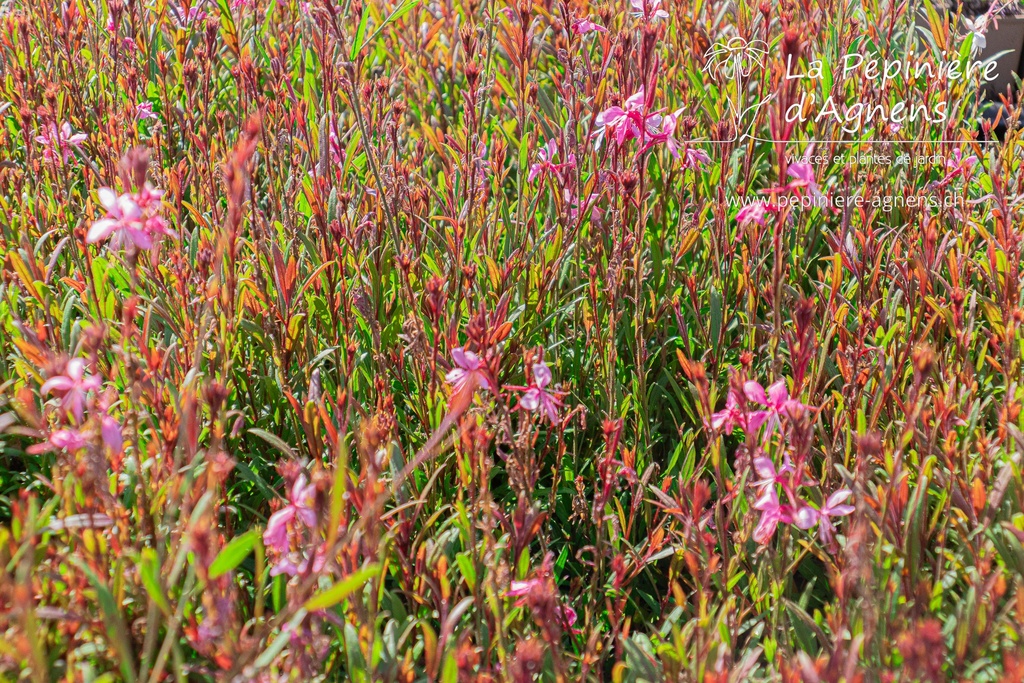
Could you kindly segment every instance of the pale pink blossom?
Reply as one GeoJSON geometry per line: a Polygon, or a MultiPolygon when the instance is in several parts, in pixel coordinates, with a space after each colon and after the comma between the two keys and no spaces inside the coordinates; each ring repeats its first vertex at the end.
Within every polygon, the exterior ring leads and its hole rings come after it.
{"type": "Polygon", "coordinates": [[[761,226],[765,226],[765,217],[768,206],[766,202],[760,200],[745,205],[740,209],[736,216],[737,223],[741,225],[749,223],[756,223],[761,226]]]}
{"type": "Polygon", "coordinates": [[[797,416],[803,411],[811,408],[797,400],[790,398],[785,380],[781,379],[773,383],[766,391],[757,381],[749,381],[745,383],[744,390],[748,399],[767,408],[765,423],[767,427],[767,432],[770,433],[781,424],[781,417],[786,416],[792,418],[797,416]]]}
{"type": "Polygon", "coordinates": [[[38,454],[56,450],[63,450],[69,453],[73,453],[86,447],[88,443],[84,436],[78,430],[67,428],[52,431],[45,442],[30,446],[26,451],[31,454],[38,454]]]}
{"type": "Polygon", "coordinates": [[[116,234],[118,243],[130,245],[134,248],[143,250],[152,248],[160,236],[176,237],[160,213],[162,191],[154,188],[147,184],[137,193],[125,193],[118,195],[111,189],[106,187],[100,188],[97,193],[100,203],[107,210],[104,218],[94,222],[87,234],[86,241],[92,243],[103,241],[116,234]]]}
{"type": "Polygon", "coordinates": [[[155,119],[157,117],[153,110],[152,103],[148,101],[144,101],[137,104],[135,113],[137,120],[155,119]]]}
{"type": "Polygon", "coordinates": [[[75,358],[68,361],[65,371],[66,375],[60,375],[49,378],[39,389],[43,395],[53,392],[60,394],[62,408],[74,415],[77,422],[81,422],[86,398],[88,392],[97,390],[101,385],[100,377],[85,374],[85,360],[80,358],[75,358]]]}
{"type": "Polygon", "coordinates": [[[753,509],[760,510],[762,514],[753,536],[754,540],[760,544],[766,544],[771,540],[779,523],[789,523],[792,519],[788,506],[780,504],[776,490],[774,486],[768,488],[754,504],[753,509]]]}
{"type": "Polygon", "coordinates": [[[35,141],[44,146],[44,159],[54,162],[59,159],[65,162],[69,161],[73,155],[73,149],[80,149],[83,142],[87,139],[87,135],[83,133],[74,133],[69,123],[65,122],[59,126],[55,123],[51,124],[43,133],[35,137],[35,141]]]}
{"type": "Polygon", "coordinates": [[[487,389],[493,393],[497,393],[486,365],[476,354],[461,347],[452,350],[452,356],[455,366],[446,376],[446,381],[453,386],[454,394],[460,394],[464,391],[474,392],[478,386],[487,389]]]}
{"type": "Polygon", "coordinates": [[[669,16],[668,12],[661,8],[661,0],[630,0],[630,3],[634,10],[633,16],[644,19],[644,21],[650,22],[668,18],[669,16]]]}
{"type": "Polygon", "coordinates": [[[558,423],[558,410],[562,404],[561,400],[553,393],[547,390],[552,378],[551,371],[542,359],[533,365],[532,371],[533,377],[533,383],[527,388],[520,400],[520,406],[525,410],[532,412],[538,412],[546,416],[553,425],[558,423]]]}
{"type": "Polygon", "coordinates": [[[946,185],[958,176],[968,178],[973,168],[977,163],[978,159],[974,155],[964,156],[961,149],[958,147],[953,149],[952,154],[945,159],[946,175],[939,184],[946,185]]]}
{"type": "Polygon", "coordinates": [[[591,32],[596,32],[605,33],[608,29],[588,19],[577,19],[572,22],[572,32],[577,35],[584,35],[591,32]]]}
{"type": "Polygon", "coordinates": [[[307,479],[304,474],[300,474],[293,483],[289,496],[289,501],[284,507],[273,514],[268,521],[263,537],[264,545],[285,554],[290,548],[288,527],[297,519],[310,528],[315,528],[317,520],[312,504],[315,493],[315,486],[307,483],[307,479]]]}
{"type": "Polygon", "coordinates": [[[556,177],[561,178],[562,171],[575,167],[575,156],[571,154],[567,157],[566,162],[562,164],[553,163],[558,151],[557,140],[551,139],[543,146],[538,151],[538,161],[531,165],[528,177],[528,182],[533,182],[537,176],[542,176],[549,172],[553,173],[556,177]]]}
{"type": "Polygon", "coordinates": [[[763,423],[767,416],[766,412],[757,410],[753,411],[747,410],[745,405],[747,401],[755,400],[757,393],[752,398],[747,386],[752,382],[748,382],[744,385],[743,394],[733,390],[728,393],[725,409],[712,414],[711,425],[713,429],[722,429],[727,434],[731,434],[734,428],[738,427],[750,434],[755,433],[763,423]]]}
{"type": "Polygon", "coordinates": [[[825,503],[820,510],[815,511],[818,524],[818,532],[821,542],[827,547],[831,547],[833,543],[833,536],[836,530],[830,518],[846,516],[854,512],[854,506],[842,503],[853,494],[849,489],[840,489],[829,496],[825,503]]]}
{"type": "Polygon", "coordinates": [[[104,414],[101,419],[101,425],[100,432],[103,443],[115,453],[119,453],[123,448],[123,442],[122,429],[120,424],[116,419],[109,415],[104,414]]]}

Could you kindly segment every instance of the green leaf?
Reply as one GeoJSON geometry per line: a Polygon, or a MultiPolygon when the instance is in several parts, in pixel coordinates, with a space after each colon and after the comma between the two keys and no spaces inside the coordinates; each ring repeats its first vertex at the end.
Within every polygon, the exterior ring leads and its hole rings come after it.
{"type": "Polygon", "coordinates": [[[346,577],[327,590],[319,593],[306,602],[304,609],[310,612],[327,608],[338,604],[352,593],[360,589],[379,571],[380,567],[379,563],[372,563],[346,577]]]}
{"type": "Polygon", "coordinates": [[[260,438],[283,453],[290,458],[296,458],[296,454],[290,446],[279,437],[264,430],[257,428],[251,428],[247,432],[260,438]]]}
{"type": "Polygon", "coordinates": [[[350,61],[354,61],[363,46],[369,12],[368,8],[364,7],[361,16],[357,31],[353,41],[349,59],[350,61]]]}
{"type": "Polygon", "coordinates": [[[151,548],[144,548],[141,554],[139,569],[141,579],[144,587],[150,597],[157,605],[165,615],[169,615],[171,610],[158,577],[159,573],[159,562],[155,550],[151,548]]]}
{"type": "Polygon", "coordinates": [[[114,597],[110,590],[82,560],[71,556],[70,561],[85,574],[96,592],[107,634],[118,655],[122,676],[131,683],[136,682],[136,674],[132,664],[135,660],[128,636],[128,630],[114,597]]]}
{"type": "Polygon", "coordinates": [[[252,551],[259,539],[258,531],[252,530],[230,541],[218,554],[210,566],[208,575],[210,579],[215,579],[235,569],[252,551]]]}

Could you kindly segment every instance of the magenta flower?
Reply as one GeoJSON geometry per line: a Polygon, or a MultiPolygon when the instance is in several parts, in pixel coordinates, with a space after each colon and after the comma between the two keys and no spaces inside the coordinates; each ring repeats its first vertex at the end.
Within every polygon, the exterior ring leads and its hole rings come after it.
{"type": "Polygon", "coordinates": [[[304,474],[300,474],[294,482],[290,492],[288,504],[283,508],[272,515],[268,521],[263,537],[265,546],[273,548],[282,553],[286,553],[290,548],[288,533],[288,525],[297,518],[308,527],[315,528],[317,520],[311,505],[315,492],[315,487],[311,484],[307,484],[307,480],[304,474]]]}
{"type": "Polygon", "coordinates": [[[44,146],[44,158],[48,161],[56,162],[58,157],[66,163],[73,155],[73,148],[80,149],[83,142],[87,139],[87,135],[83,133],[73,133],[71,126],[68,122],[64,122],[59,128],[55,122],[43,133],[35,138],[36,142],[44,146]]]}
{"type": "Polygon", "coordinates": [[[749,411],[745,409],[745,401],[756,401],[758,393],[751,394],[748,384],[761,388],[757,383],[748,381],[744,386],[743,394],[730,390],[724,409],[713,414],[711,421],[712,429],[724,429],[726,434],[731,434],[735,427],[739,427],[749,434],[755,433],[765,421],[767,414],[763,411],[749,411]]]}
{"type": "Polygon", "coordinates": [[[157,118],[156,114],[153,111],[152,103],[148,101],[144,101],[136,104],[136,120],[143,120],[157,118]]]}
{"type": "Polygon", "coordinates": [[[954,179],[959,176],[966,178],[970,175],[972,169],[978,160],[974,155],[964,157],[962,151],[959,147],[954,149],[950,157],[945,158],[946,175],[939,184],[944,186],[954,179]]]}
{"type": "Polygon", "coordinates": [[[123,448],[123,442],[122,429],[120,423],[115,419],[109,415],[104,414],[101,419],[101,425],[100,432],[103,443],[115,453],[119,453],[123,448]]]}
{"type": "Polygon", "coordinates": [[[780,505],[777,493],[774,486],[767,489],[763,495],[754,503],[753,508],[759,510],[762,514],[753,536],[754,540],[760,544],[766,544],[771,540],[779,523],[788,523],[792,520],[788,506],[780,505]]]}
{"type": "Polygon", "coordinates": [[[96,390],[102,385],[99,377],[91,375],[85,375],[85,361],[79,357],[68,362],[65,370],[66,374],[52,377],[41,386],[40,390],[43,395],[53,392],[59,393],[62,398],[62,407],[73,414],[77,422],[81,422],[87,393],[91,390],[96,390]]]}
{"type": "Polygon", "coordinates": [[[452,357],[456,367],[447,373],[446,381],[453,386],[454,394],[460,394],[464,391],[474,392],[479,386],[485,388],[493,393],[497,393],[485,364],[476,354],[461,347],[452,350],[452,357]]]}
{"type": "Polygon", "coordinates": [[[594,22],[587,19],[575,19],[572,24],[572,32],[577,35],[584,35],[591,32],[596,32],[605,33],[608,29],[594,22]]]}
{"type": "Polygon", "coordinates": [[[765,216],[768,206],[766,202],[759,200],[743,206],[739,211],[736,216],[737,223],[741,225],[749,223],[756,223],[761,226],[765,226],[765,216]]]}
{"type": "Polygon", "coordinates": [[[836,530],[830,518],[850,515],[855,510],[854,506],[842,503],[853,493],[847,489],[841,489],[830,495],[820,510],[815,511],[819,527],[818,532],[821,542],[827,547],[831,547],[833,543],[833,535],[836,530]]]}
{"type": "Polygon", "coordinates": [[[56,450],[64,450],[71,454],[86,447],[88,442],[79,431],[65,428],[53,431],[49,436],[46,441],[29,447],[26,451],[31,454],[38,454],[56,450]]]}
{"type": "Polygon", "coordinates": [[[570,154],[564,164],[555,164],[553,160],[558,151],[557,143],[555,139],[550,139],[538,152],[539,161],[535,163],[531,166],[528,178],[528,182],[533,182],[538,175],[542,176],[548,172],[553,173],[556,177],[561,178],[562,171],[571,168],[575,167],[575,156],[570,154]]]}
{"type": "Polygon", "coordinates": [[[136,249],[151,249],[160,235],[177,238],[160,214],[160,199],[163,191],[153,188],[147,184],[140,192],[133,194],[125,193],[118,196],[112,189],[105,187],[98,189],[98,196],[101,204],[106,210],[106,216],[92,224],[86,238],[86,243],[94,243],[105,240],[116,233],[118,242],[130,245],[136,249]]]}
{"type": "Polygon", "coordinates": [[[824,195],[820,190],[815,178],[813,168],[811,164],[807,162],[797,162],[792,164],[788,167],[787,174],[793,179],[782,188],[785,190],[798,190],[805,189],[814,197],[818,199],[823,199],[824,195]]]}
{"type": "Polygon", "coordinates": [[[596,146],[600,147],[606,133],[611,135],[620,146],[630,139],[642,139],[647,131],[656,134],[660,134],[661,117],[658,113],[648,113],[646,109],[646,97],[645,90],[642,86],[638,91],[627,99],[624,107],[613,106],[599,113],[596,119],[595,124],[598,129],[593,135],[596,141],[596,146]]]}
{"type": "Polygon", "coordinates": [[[561,400],[553,393],[545,388],[550,384],[552,377],[550,370],[543,360],[541,361],[533,365],[532,371],[533,377],[533,383],[526,390],[520,401],[520,407],[530,412],[539,412],[545,415],[553,425],[558,423],[558,410],[562,404],[561,400]]]}
{"type": "Polygon", "coordinates": [[[792,418],[798,416],[801,411],[810,409],[809,407],[797,400],[790,398],[785,381],[781,379],[770,385],[766,392],[760,384],[754,381],[748,381],[744,386],[745,393],[750,400],[760,405],[767,407],[765,423],[767,427],[767,432],[770,433],[781,424],[781,417],[785,415],[792,418]]]}

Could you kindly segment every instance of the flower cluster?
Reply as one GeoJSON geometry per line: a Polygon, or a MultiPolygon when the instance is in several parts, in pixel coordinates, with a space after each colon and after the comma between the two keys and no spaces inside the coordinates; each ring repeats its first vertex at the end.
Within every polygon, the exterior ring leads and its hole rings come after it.
{"type": "Polygon", "coordinates": [[[687,168],[695,168],[710,162],[710,158],[704,151],[682,144],[675,136],[683,110],[679,109],[668,115],[663,115],[661,109],[651,109],[645,88],[641,87],[638,91],[626,99],[623,106],[612,106],[600,112],[596,117],[595,124],[596,129],[592,135],[596,145],[599,149],[606,136],[615,141],[617,145],[621,146],[630,140],[638,140],[640,153],[646,152],[659,144],[664,144],[674,158],[683,158],[683,165],[687,168]]]}
{"type": "Polygon", "coordinates": [[[43,133],[35,137],[35,141],[43,146],[43,153],[46,160],[52,162],[62,161],[66,163],[73,157],[74,149],[81,149],[82,144],[87,139],[87,135],[83,133],[74,133],[69,123],[65,122],[58,126],[55,122],[46,128],[43,133]]]}
{"type": "Polygon", "coordinates": [[[818,483],[808,474],[804,461],[794,463],[783,442],[781,466],[777,466],[768,454],[772,447],[773,435],[782,435],[784,421],[797,419],[815,409],[790,396],[785,379],[779,379],[766,389],[757,381],[749,380],[731,388],[724,409],[713,414],[710,421],[712,429],[729,434],[738,428],[757,443],[752,467],[760,478],[752,484],[757,498],[752,507],[762,513],[753,536],[756,543],[765,544],[772,539],[779,524],[791,524],[806,531],[817,525],[820,539],[826,547],[833,548],[835,528],[831,518],[849,515],[855,508],[842,504],[852,493],[846,489],[837,490],[827,498],[819,509],[802,500],[801,489],[819,489],[818,483]]]}
{"type": "Polygon", "coordinates": [[[307,535],[315,535],[318,527],[318,520],[314,508],[316,489],[314,485],[309,483],[305,474],[299,473],[293,481],[286,504],[270,517],[263,535],[263,542],[267,549],[272,551],[274,560],[270,573],[273,577],[282,574],[293,576],[309,571],[311,562],[313,571],[319,571],[324,565],[326,557],[323,547],[319,548],[312,555],[302,550],[307,535]]]}
{"type": "MultiPolygon", "coordinates": [[[[465,397],[482,388],[496,395],[500,392],[485,362],[475,353],[460,347],[452,350],[453,368],[446,376],[446,380],[453,388],[451,403],[455,403],[457,397],[465,397]]],[[[532,382],[526,386],[507,386],[507,388],[524,392],[519,401],[519,406],[522,410],[543,415],[554,425],[559,424],[559,410],[562,406],[562,392],[547,389],[552,380],[552,372],[542,358],[531,366],[532,382]]]]}
{"type": "Polygon", "coordinates": [[[103,187],[98,190],[99,201],[106,210],[105,217],[93,223],[86,237],[87,243],[94,243],[106,240],[112,235],[116,235],[117,242],[139,250],[150,250],[157,242],[160,236],[177,238],[161,214],[161,199],[163,192],[146,183],[139,192],[117,195],[111,188],[103,187]]]}
{"type": "Polygon", "coordinates": [[[91,399],[102,388],[102,380],[99,376],[87,374],[85,359],[74,358],[67,361],[63,374],[53,375],[40,386],[40,393],[45,396],[53,394],[60,398],[60,409],[57,414],[58,429],[52,430],[45,441],[30,448],[30,452],[39,453],[55,450],[60,450],[73,453],[87,447],[97,432],[102,443],[114,453],[120,453],[123,447],[121,424],[107,412],[104,402],[91,399]],[[90,422],[86,413],[89,407],[94,408],[96,422],[90,422]]]}

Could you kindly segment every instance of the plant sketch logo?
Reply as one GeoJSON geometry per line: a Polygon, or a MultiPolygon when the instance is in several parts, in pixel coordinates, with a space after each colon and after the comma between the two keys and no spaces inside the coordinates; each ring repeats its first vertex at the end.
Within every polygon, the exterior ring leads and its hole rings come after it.
{"type": "Polygon", "coordinates": [[[730,83],[734,86],[734,97],[728,96],[724,98],[731,115],[732,128],[735,132],[733,138],[720,142],[736,142],[753,137],[752,132],[758,113],[762,107],[773,99],[773,93],[751,104],[745,101],[745,81],[757,70],[764,70],[767,64],[768,44],[761,40],[748,41],[740,36],[734,36],[728,39],[718,41],[710,46],[704,53],[705,63],[701,70],[725,90],[730,83]]]}

